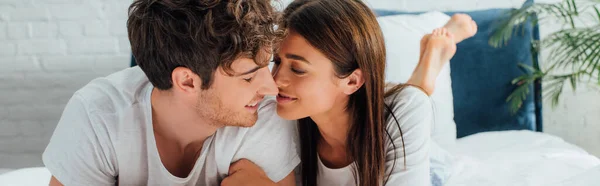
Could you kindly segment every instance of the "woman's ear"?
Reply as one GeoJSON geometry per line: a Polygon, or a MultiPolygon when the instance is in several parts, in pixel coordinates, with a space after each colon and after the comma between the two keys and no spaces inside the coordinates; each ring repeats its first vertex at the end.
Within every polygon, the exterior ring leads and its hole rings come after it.
{"type": "Polygon", "coordinates": [[[365,81],[363,75],[362,71],[359,69],[355,69],[348,77],[344,78],[344,80],[342,86],[343,92],[348,95],[351,95],[363,86],[365,81]]]}

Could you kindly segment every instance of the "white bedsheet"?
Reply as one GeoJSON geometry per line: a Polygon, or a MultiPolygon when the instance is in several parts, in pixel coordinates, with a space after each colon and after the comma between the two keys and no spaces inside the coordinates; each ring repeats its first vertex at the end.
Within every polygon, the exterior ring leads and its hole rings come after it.
{"type": "Polygon", "coordinates": [[[559,183],[549,185],[552,186],[568,186],[589,185],[600,185],[600,166],[598,166],[581,174],[575,176],[569,179],[559,183]]]}
{"type": "MultiPolygon", "coordinates": [[[[600,159],[589,154],[580,148],[570,144],[557,137],[545,134],[528,131],[507,131],[503,132],[489,132],[472,135],[458,140],[456,148],[451,150],[455,157],[452,174],[446,185],[451,186],[563,186],[595,186],[600,185],[600,159]]],[[[51,176],[48,170],[42,167],[21,169],[0,175],[0,186],[26,186],[47,185],[51,176]]]]}
{"type": "Polygon", "coordinates": [[[6,169],[0,168],[0,175],[3,175],[1,174],[8,172],[13,170],[11,169],[6,169]]]}
{"type": "Polygon", "coordinates": [[[500,186],[530,186],[553,185],[600,185],[600,182],[595,182],[593,178],[600,178],[600,170],[596,167],[600,166],[600,160],[578,147],[570,144],[559,138],[546,134],[527,131],[506,131],[502,132],[489,132],[472,135],[458,140],[456,148],[451,150],[455,156],[452,175],[447,184],[451,186],[473,185],[500,186]],[[581,178],[580,181],[574,178],[581,178]]]}
{"type": "Polygon", "coordinates": [[[35,167],[33,168],[28,168],[20,169],[5,173],[0,175],[0,186],[48,186],[51,176],[50,172],[44,167],[35,167]]]}

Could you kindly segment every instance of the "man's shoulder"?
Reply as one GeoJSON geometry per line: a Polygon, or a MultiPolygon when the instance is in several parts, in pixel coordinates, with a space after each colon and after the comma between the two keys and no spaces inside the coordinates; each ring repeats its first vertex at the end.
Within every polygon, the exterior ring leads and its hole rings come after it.
{"type": "Polygon", "coordinates": [[[75,92],[74,96],[78,96],[90,112],[107,112],[111,113],[119,111],[121,108],[130,106],[138,101],[143,94],[143,92],[150,84],[143,72],[138,68],[130,68],[119,71],[104,77],[100,77],[93,80],[77,91],[75,92]]]}
{"type": "Polygon", "coordinates": [[[95,79],[76,92],[67,104],[43,155],[44,164],[57,179],[68,185],[89,185],[77,181],[84,181],[99,184],[112,184],[120,169],[120,162],[130,165],[140,164],[145,156],[131,155],[127,152],[145,152],[143,144],[144,129],[143,125],[138,125],[142,120],[136,120],[137,109],[130,109],[135,97],[143,94],[135,94],[147,89],[142,87],[144,74],[140,69],[130,68],[112,74],[108,76],[95,79]]]}

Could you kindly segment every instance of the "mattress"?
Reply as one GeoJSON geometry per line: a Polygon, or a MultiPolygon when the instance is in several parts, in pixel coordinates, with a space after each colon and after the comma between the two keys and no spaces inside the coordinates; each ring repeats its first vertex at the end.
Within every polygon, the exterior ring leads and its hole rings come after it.
{"type": "MultiPolygon", "coordinates": [[[[529,131],[506,131],[502,132],[485,132],[458,139],[455,148],[450,150],[454,157],[452,168],[452,173],[446,185],[453,186],[482,186],[538,186],[542,185],[557,186],[589,186],[600,185],[600,159],[587,153],[586,151],[559,138],[551,135],[529,131]]],[[[0,175],[0,185],[4,186],[19,185],[47,185],[51,176],[48,170],[42,167],[17,170],[0,175]]]]}
{"type": "Polygon", "coordinates": [[[452,173],[446,185],[453,186],[470,185],[503,186],[507,185],[516,186],[563,185],[600,185],[596,178],[600,178],[600,159],[588,153],[580,148],[552,135],[529,131],[505,131],[501,132],[484,132],[458,139],[456,149],[451,149],[454,159],[452,173]]]}
{"type": "Polygon", "coordinates": [[[11,171],[11,169],[6,169],[0,168],[0,175],[7,172],[11,171]]]}
{"type": "Polygon", "coordinates": [[[25,168],[12,171],[2,174],[0,174],[0,186],[41,186],[48,185],[50,180],[51,176],[50,172],[44,167],[36,167],[32,168],[25,168]]]}

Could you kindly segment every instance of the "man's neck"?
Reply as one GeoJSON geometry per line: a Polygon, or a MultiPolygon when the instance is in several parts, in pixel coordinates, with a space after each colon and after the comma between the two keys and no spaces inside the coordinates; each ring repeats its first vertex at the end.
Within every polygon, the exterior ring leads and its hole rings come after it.
{"type": "Polygon", "coordinates": [[[162,91],[155,88],[152,93],[151,99],[152,111],[152,120],[154,132],[155,134],[163,139],[176,144],[183,151],[192,150],[188,148],[201,148],[203,143],[206,139],[214,134],[219,127],[198,116],[197,109],[189,106],[180,100],[174,99],[175,97],[172,92],[162,91]]]}
{"type": "Polygon", "coordinates": [[[197,109],[187,105],[185,100],[177,99],[173,92],[161,91],[153,88],[151,97],[152,113],[152,123],[156,145],[160,158],[162,164],[172,175],[183,178],[189,176],[199,157],[203,148],[205,140],[214,134],[218,128],[213,124],[198,116],[197,109]]]}

